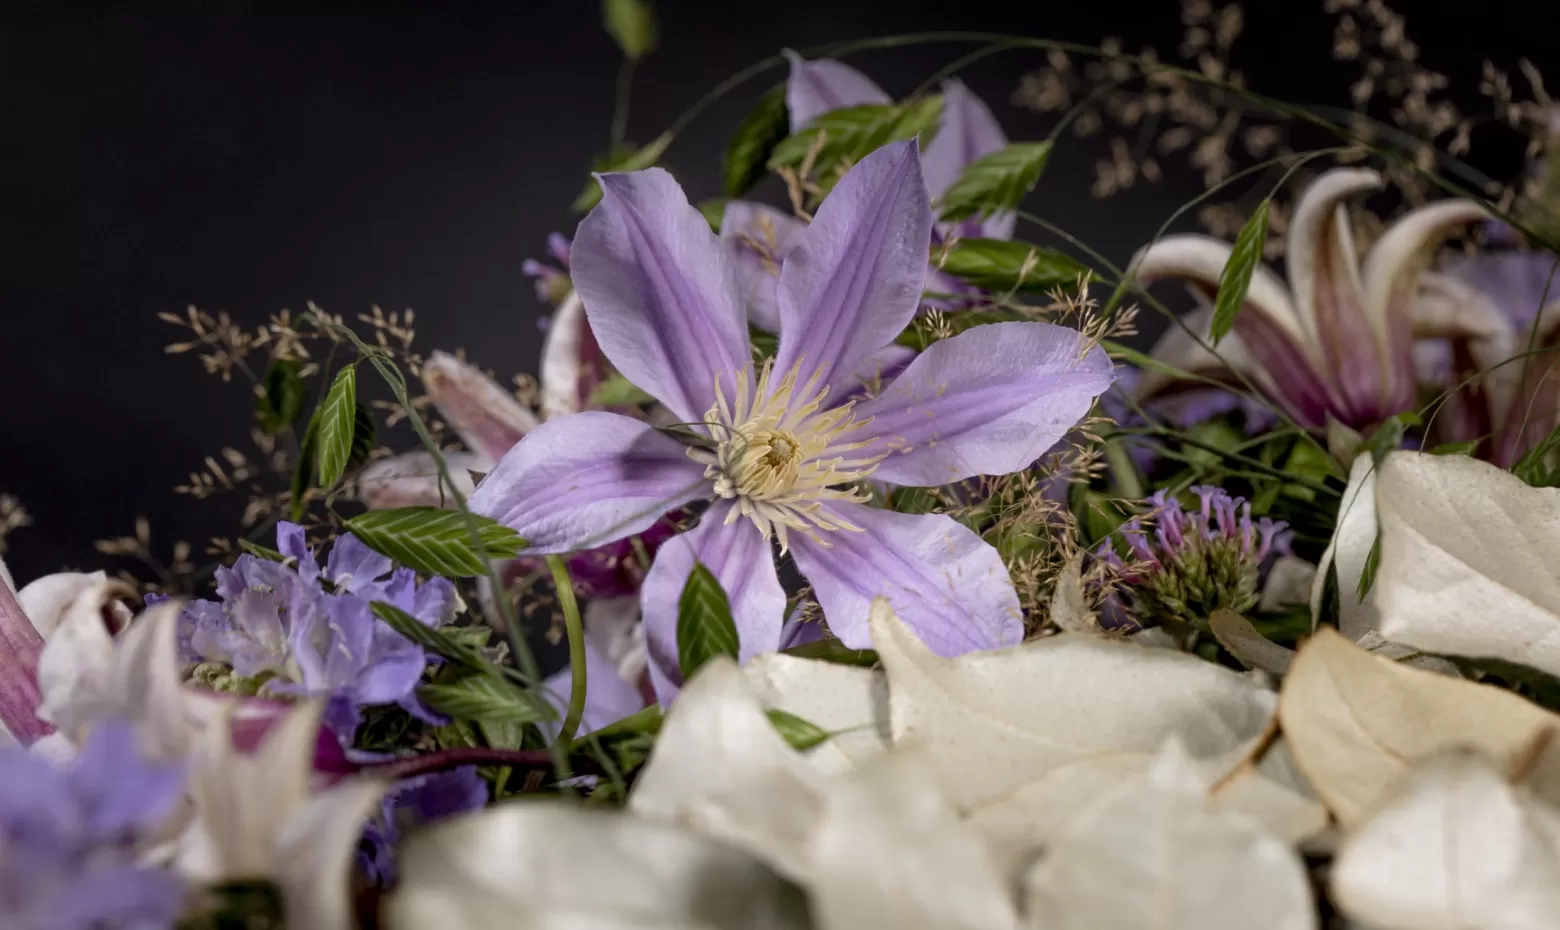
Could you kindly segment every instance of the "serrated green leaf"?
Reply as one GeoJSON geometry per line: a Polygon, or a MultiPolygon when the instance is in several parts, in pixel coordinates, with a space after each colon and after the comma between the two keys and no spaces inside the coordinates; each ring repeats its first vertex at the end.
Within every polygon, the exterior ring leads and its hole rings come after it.
{"type": "Polygon", "coordinates": [[[658,43],[658,30],[653,8],[646,0],[603,0],[603,19],[605,28],[628,58],[639,59],[654,50],[658,43]]]}
{"type": "Polygon", "coordinates": [[[547,713],[538,699],[494,675],[476,674],[448,684],[429,684],[418,689],[418,696],[434,711],[454,718],[503,727],[517,726],[542,720],[547,713]]]}
{"type": "Polygon", "coordinates": [[[288,428],[298,417],[302,411],[306,394],[306,387],[301,374],[302,363],[296,359],[280,358],[273,361],[266,372],[261,393],[257,401],[257,412],[262,428],[267,434],[276,435],[288,428]]]}
{"type": "Polygon", "coordinates": [[[307,504],[307,492],[312,486],[312,478],[315,473],[315,451],[317,447],[320,417],[320,411],[317,407],[300,442],[299,451],[290,486],[291,496],[290,517],[293,522],[298,522],[305,512],[307,504]]]}
{"type": "Polygon", "coordinates": [[[777,145],[787,137],[789,130],[789,118],[786,102],[786,86],[781,84],[772,88],[761,97],[755,108],[744,117],[727,147],[724,158],[725,188],[729,197],[741,197],[764,176],[767,164],[777,145]]]}
{"type": "Polygon", "coordinates": [[[344,472],[350,456],[357,415],[355,366],[349,365],[339,371],[321,404],[316,452],[316,475],[319,487],[327,489],[335,485],[344,472]]]}
{"type": "Polygon", "coordinates": [[[1061,252],[1021,241],[978,238],[958,239],[944,254],[933,255],[940,270],[979,288],[996,292],[1026,291],[1043,292],[1074,287],[1080,278],[1090,272],[1088,268],[1061,252]]]}
{"type": "Polygon", "coordinates": [[[832,736],[829,732],[798,716],[779,709],[770,709],[765,713],[774,727],[793,749],[802,752],[815,747],[828,740],[832,736]]]}
{"type": "Polygon", "coordinates": [[[482,625],[470,625],[468,626],[446,626],[441,628],[440,632],[453,641],[476,650],[480,650],[488,646],[493,632],[492,628],[482,625]]]}
{"type": "Polygon", "coordinates": [[[385,510],[372,510],[346,521],[346,528],[371,548],[405,566],[426,574],[450,577],[470,577],[483,574],[489,561],[514,558],[527,544],[514,530],[486,517],[433,507],[411,507],[385,510]],[[469,530],[473,520],[477,527],[479,540],[473,541],[469,530]]]}
{"type": "Polygon", "coordinates": [[[728,596],[717,579],[703,563],[696,563],[681,593],[677,626],[677,641],[680,667],[684,680],[690,680],[700,667],[716,655],[726,655],[735,659],[739,652],[739,638],[732,616],[728,596]]]}
{"type": "MultiPolygon", "coordinates": [[[[640,149],[627,144],[620,150],[597,162],[596,170],[604,173],[638,171],[655,165],[672,141],[671,133],[664,133],[640,149]]],[[[587,181],[584,189],[571,206],[575,212],[587,212],[600,202],[603,190],[593,176],[587,181]]]]}
{"type": "Polygon", "coordinates": [[[788,655],[840,664],[869,668],[876,667],[879,663],[878,654],[873,650],[848,648],[838,641],[825,639],[782,650],[784,654],[788,655]]]}
{"type": "Polygon", "coordinates": [[[615,374],[606,379],[593,390],[589,399],[589,404],[594,407],[637,406],[652,403],[654,398],[646,392],[629,382],[627,378],[619,374],[615,374]]]}
{"type": "Polygon", "coordinates": [[[922,352],[939,339],[953,336],[980,325],[999,322],[1025,321],[1030,319],[1017,311],[1000,310],[970,310],[947,314],[939,319],[935,324],[923,316],[918,318],[896,339],[897,343],[922,352]]]}
{"type": "Polygon", "coordinates": [[[440,630],[428,626],[394,605],[380,601],[373,601],[370,605],[372,612],[392,629],[412,642],[462,668],[482,674],[498,673],[499,669],[483,657],[479,649],[440,630]]]}
{"type": "Polygon", "coordinates": [[[360,402],[356,406],[352,439],[346,465],[346,469],[352,469],[366,462],[373,451],[377,437],[377,426],[372,413],[368,406],[360,402]]]}
{"type": "Polygon", "coordinates": [[[722,197],[706,199],[697,204],[697,208],[710,226],[712,232],[719,234],[724,218],[724,213],[730,198],[722,197]]]}
{"type": "Polygon", "coordinates": [[[812,175],[827,190],[846,168],[887,143],[920,136],[924,150],[937,126],[943,101],[940,95],[929,95],[901,104],[865,105],[838,109],[822,114],[807,127],[788,136],[774,147],[767,164],[772,171],[781,168],[799,169],[816,147],[812,175]]]}
{"type": "Polygon", "coordinates": [[[957,180],[941,198],[941,218],[950,222],[976,217],[984,218],[999,213],[1015,210],[1026,195],[1035,187],[1046,165],[1052,146],[1049,141],[1013,143],[968,165],[957,180]]]}
{"type": "Polygon", "coordinates": [[[260,558],[272,561],[281,562],[286,561],[287,557],[278,551],[252,542],[241,537],[238,541],[239,548],[245,552],[260,558]]]}
{"type": "Polygon", "coordinates": [[[1236,318],[1244,302],[1256,269],[1262,261],[1268,232],[1268,201],[1263,200],[1241,228],[1230,256],[1221,274],[1211,329],[1211,342],[1215,345],[1233,329],[1236,318]]]}

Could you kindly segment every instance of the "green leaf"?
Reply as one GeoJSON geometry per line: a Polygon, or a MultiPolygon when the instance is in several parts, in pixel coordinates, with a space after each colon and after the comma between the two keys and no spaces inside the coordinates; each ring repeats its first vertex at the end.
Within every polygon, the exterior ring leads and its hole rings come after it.
{"type": "Polygon", "coordinates": [[[847,665],[870,668],[875,667],[879,664],[878,654],[873,650],[847,648],[837,640],[825,639],[782,650],[787,655],[847,665]]]}
{"type": "Polygon", "coordinates": [[[1558,427],[1521,456],[1511,470],[1531,486],[1540,487],[1554,486],[1560,482],[1560,476],[1550,466],[1551,453],[1560,446],[1560,427],[1558,427]]]}
{"type": "Polygon", "coordinates": [[[807,127],[787,137],[774,147],[768,161],[769,169],[789,168],[799,170],[816,146],[817,151],[812,164],[814,177],[827,189],[846,168],[887,143],[922,136],[923,150],[937,126],[943,103],[941,95],[929,95],[901,104],[865,105],[838,109],[822,114],[807,127]]]}
{"type": "Polygon", "coordinates": [[[345,468],[352,469],[366,462],[373,451],[377,437],[377,425],[369,407],[359,401],[355,409],[352,440],[345,468]]]}
{"type": "Polygon", "coordinates": [[[696,563],[681,593],[676,634],[680,668],[684,680],[690,680],[701,666],[716,655],[726,655],[735,659],[739,652],[739,640],[727,595],[720,583],[703,563],[696,563]]]}
{"type": "Polygon", "coordinates": [[[476,674],[448,684],[429,684],[418,689],[418,695],[431,709],[454,718],[505,727],[541,721],[548,713],[538,699],[494,675],[476,674]]]}
{"type": "Polygon", "coordinates": [[[316,474],[319,486],[327,489],[335,485],[344,472],[351,452],[357,413],[355,366],[349,365],[339,371],[321,404],[316,455],[316,474]]]}
{"type": "Polygon", "coordinates": [[[708,198],[697,204],[697,208],[710,226],[712,232],[719,234],[723,222],[725,209],[731,198],[721,197],[708,198]]]}
{"type": "Polygon", "coordinates": [[[1063,253],[1021,241],[968,238],[955,241],[945,255],[934,255],[934,263],[943,271],[982,289],[998,292],[1019,291],[1042,292],[1075,286],[1080,277],[1089,274],[1088,268],[1063,253]]]}
{"type": "Polygon", "coordinates": [[[252,542],[241,537],[238,541],[239,548],[245,552],[260,558],[277,562],[285,562],[288,558],[278,551],[252,542]]]}
{"type": "Polygon", "coordinates": [[[1376,466],[1380,467],[1388,453],[1400,450],[1407,427],[1421,424],[1421,419],[1417,413],[1405,412],[1388,418],[1374,431],[1364,445],[1361,451],[1370,453],[1376,466]]]}
{"type": "Polygon", "coordinates": [[[776,334],[766,332],[750,324],[749,329],[749,338],[755,358],[755,367],[761,367],[762,360],[773,357],[778,353],[778,338],[776,334]]]}
{"type": "Polygon", "coordinates": [[[900,513],[920,515],[935,512],[944,504],[934,489],[922,487],[901,487],[893,489],[891,501],[893,511],[900,513]]]}
{"type": "Polygon", "coordinates": [[[273,361],[266,371],[262,391],[257,402],[257,412],[263,429],[267,434],[276,435],[288,428],[302,412],[307,388],[301,375],[302,363],[296,359],[280,358],[273,361]]]}
{"type": "Polygon", "coordinates": [[[1378,531],[1363,567],[1356,591],[1356,599],[1362,602],[1373,586],[1378,569],[1381,555],[1381,538],[1378,531]]]}
{"type": "Polygon", "coordinates": [[[725,188],[729,197],[740,197],[764,177],[767,164],[777,145],[787,137],[789,130],[789,119],[786,101],[786,86],[780,83],[761,96],[757,105],[740,123],[726,150],[724,158],[725,188]]]}
{"type": "Polygon", "coordinates": [[[941,218],[950,222],[976,217],[984,218],[996,213],[1014,210],[1038,182],[1048,160],[1053,144],[1048,141],[1015,143],[981,158],[966,167],[959,178],[944,194],[941,201],[941,218]]]}
{"type": "Polygon", "coordinates": [[[499,668],[485,659],[479,649],[444,631],[430,627],[394,605],[379,600],[370,603],[372,612],[396,632],[418,645],[456,665],[471,671],[483,674],[494,674],[499,672],[499,668]]]}
{"type": "MultiPolygon", "coordinates": [[[[642,148],[627,145],[597,161],[596,170],[603,173],[638,171],[655,165],[672,141],[671,133],[664,133],[642,148]]],[[[575,212],[586,212],[598,204],[602,195],[601,187],[595,178],[589,178],[584,189],[571,206],[575,212]]]]}
{"type": "Polygon", "coordinates": [[[1152,356],[1120,343],[1104,339],[1101,344],[1112,359],[1125,361],[1136,367],[1178,379],[1197,380],[1196,376],[1190,372],[1164,362],[1152,356]]]}
{"type": "Polygon", "coordinates": [[[320,409],[317,407],[300,442],[299,452],[290,487],[291,495],[290,517],[292,522],[299,522],[306,511],[308,490],[313,486],[311,480],[315,472],[315,454],[318,444],[320,409]]]}
{"type": "Polygon", "coordinates": [[[465,626],[445,626],[440,629],[440,633],[455,642],[475,650],[481,650],[489,644],[493,632],[492,628],[485,625],[476,624],[465,626]]]}
{"type": "Polygon", "coordinates": [[[590,395],[589,404],[594,407],[637,406],[651,403],[654,399],[651,395],[629,382],[627,378],[619,374],[614,374],[597,386],[590,395]]]}
{"type": "Polygon", "coordinates": [[[1268,219],[1268,203],[1265,199],[1242,226],[1230,256],[1221,274],[1211,329],[1211,341],[1215,346],[1232,329],[1237,315],[1244,303],[1254,272],[1262,260],[1267,237],[1268,219]]]}
{"type": "Polygon", "coordinates": [[[1479,445],[1478,441],[1467,441],[1442,444],[1428,450],[1428,454],[1435,455],[1473,455],[1479,445]]]}
{"type": "Polygon", "coordinates": [[[779,709],[769,709],[766,714],[772,725],[794,750],[802,752],[815,747],[828,740],[832,736],[829,732],[798,716],[779,709]]]}
{"type": "Polygon", "coordinates": [[[628,59],[638,59],[654,50],[658,43],[658,30],[653,8],[646,0],[603,0],[603,24],[628,59]]]}
{"type": "Polygon", "coordinates": [[[471,577],[484,574],[488,561],[515,558],[527,543],[513,530],[487,517],[434,507],[410,507],[369,511],[346,521],[346,528],[371,548],[418,572],[449,577],[471,577]],[[478,540],[471,539],[470,527],[475,522],[478,540]]]}
{"type": "Polygon", "coordinates": [[[1017,311],[1000,310],[970,310],[944,315],[935,325],[922,316],[918,316],[912,323],[896,340],[898,344],[922,351],[941,338],[951,337],[977,326],[997,322],[1025,321],[1030,319],[1017,311]]]}

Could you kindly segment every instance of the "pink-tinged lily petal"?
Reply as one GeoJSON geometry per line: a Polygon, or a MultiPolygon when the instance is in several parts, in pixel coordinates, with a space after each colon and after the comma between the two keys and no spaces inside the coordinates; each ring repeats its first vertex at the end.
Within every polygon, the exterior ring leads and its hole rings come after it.
{"type": "Polygon", "coordinates": [[[589,406],[589,401],[598,386],[606,380],[610,372],[605,358],[588,324],[583,304],[577,293],[571,292],[551,317],[540,361],[540,405],[543,417],[549,419],[581,411],[589,406]]]}
{"type": "MultiPolygon", "coordinates": [[[[421,506],[444,507],[452,506],[452,498],[440,479],[437,464],[428,452],[411,452],[377,462],[364,469],[357,482],[357,498],[370,509],[382,509],[421,506]]],[[[443,454],[451,477],[462,494],[469,497],[475,486],[471,476],[473,471],[483,475],[492,468],[494,461],[476,453],[448,452],[443,454]]]]}
{"type": "Polygon", "coordinates": [[[606,357],[628,380],[658,399],[685,423],[701,422],[713,407],[718,377],[728,398],[734,397],[735,376],[749,364],[750,354],[745,313],[739,296],[733,258],[721,247],[701,213],[690,205],[678,183],[665,170],[653,168],[637,172],[598,175],[604,199],[581,223],[571,253],[573,280],[585,307],[590,326],[606,357]]]}
{"type": "Polygon", "coordinates": [[[785,53],[791,64],[786,90],[786,99],[792,133],[806,127],[822,114],[838,109],[864,105],[892,103],[892,99],[869,78],[854,68],[832,59],[805,59],[788,49],[785,53]]]}
{"type": "Polygon", "coordinates": [[[6,741],[6,733],[25,744],[30,744],[52,732],[52,726],[37,718],[36,713],[41,700],[37,677],[38,662],[44,645],[42,638],[20,606],[8,585],[0,582],[0,742],[6,741]]]}
{"type": "Polygon", "coordinates": [[[423,366],[422,379],[429,395],[442,414],[470,449],[496,461],[527,433],[539,424],[535,415],[519,403],[514,396],[477,368],[449,354],[435,351],[423,366]]]}
{"type": "Polygon", "coordinates": [[[1027,468],[1081,420],[1114,379],[1114,367],[1102,348],[1087,346],[1078,330],[1032,321],[981,325],[927,347],[879,396],[857,406],[856,414],[871,421],[861,432],[861,438],[873,437],[866,454],[888,454],[873,476],[895,485],[936,486],[983,474],[1005,474],[1027,468]]]}
{"type": "Polygon", "coordinates": [[[872,354],[893,342],[916,314],[926,276],[932,221],[915,140],[886,145],[864,158],[845,175],[819,209],[813,222],[802,232],[782,268],[777,293],[781,330],[775,369],[784,375],[798,370],[797,384],[803,385],[816,375],[819,387],[829,387],[853,373],[872,354]]]}
{"type": "Polygon", "coordinates": [[[738,517],[732,503],[717,502],[704,513],[698,526],[666,543],[659,552],[642,588],[641,603],[652,684],[659,702],[666,707],[682,686],[677,639],[679,600],[696,561],[703,563],[726,590],[739,637],[739,662],[778,648],[784,616],[785,594],[776,572],[771,545],[748,519],[738,517]]]}
{"type": "Polygon", "coordinates": [[[805,223],[790,215],[766,205],[748,201],[732,200],[726,204],[721,227],[721,239],[735,257],[739,288],[747,307],[749,322],[767,332],[779,332],[780,322],[776,301],[776,291],[782,262],[794,246],[801,232],[807,228],[805,223]]]}
{"type": "MultiPolygon", "coordinates": [[[[923,171],[930,196],[934,199],[942,197],[972,162],[1006,147],[1009,141],[988,107],[959,80],[952,79],[943,83],[943,106],[939,130],[923,156],[923,171]]],[[[963,231],[964,235],[1001,239],[1010,239],[1017,219],[1013,213],[992,216],[963,231]]]]}
{"type": "MultiPolygon", "coordinates": [[[[637,687],[624,680],[614,665],[588,641],[585,645],[586,703],[578,733],[583,735],[600,729],[643,709],[645,702],[637,687]]],[[[538,721],[538,727],[549,740],[555,739],[568,705],[572,684],[572,668],[567,666],[543,681],[543,697],[559,715],[559,720],[538,721]]]]}
{"type": "Polygon", "coordinates": [[[1431,422],[1433,443],[1479,440],[1486,447],[1479,455],[1497,460],[1496,420],[1511,407],[1523,377],[1524,363],[1499,364],[1519,354],[1525,347],[1508,317],[1480,291],[1453,275],[1427,271],[1419,278],[1416,296],[1411,302],[1416,380],[1450,390],[1431,422]],[[1432,360],[1434,367],[1428,372],[1421,363],[1432,360]]]}
{"type": "Polygon", "coordinates": [[[585,412],[546,422],[510,451],[476,489],[469,502],[471,510],[512,527],[528,542],[527,554],[556,554],[591,548],[647,530],[668,511],[708,494],[711,487],[700,466],[687,457],[685,446],[641,421],[605,412],[585,412]]]}
{"type": "Polygon", "coordinates": [[[909,515],[852,504],[827,506],[832,521],[857,526],[861,531],[837,531],[822,537],[822,542],[800,534],[791,536],[795,563],[809,581],[831,630],[849,648],[872,648],[868,618],[873,598],[886,596],[898,616],[937,654],[948,657],[1018,644],[1024,636],[1022,612],[1015,589],[997,551],[968,528],[943,514],[909,515]]]}

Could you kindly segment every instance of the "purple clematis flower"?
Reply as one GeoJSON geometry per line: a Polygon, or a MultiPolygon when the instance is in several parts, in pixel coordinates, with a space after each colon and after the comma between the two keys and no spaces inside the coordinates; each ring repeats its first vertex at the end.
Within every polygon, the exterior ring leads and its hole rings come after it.
{"type": "MultiPolygon", "coordinates": [[[[1154,350],[1155,357],[1203,377],[1227,377],[1238,371],[1301,426],[1321,429],[1330,418],[1365,433],[1387,418],[1415,407],[1415,341],[1446,338],[1461,346],[1488,337],[1495,322],[1471,308],[1422,299],[1424,256],[1453,228],[1484,219],[1486,210],[1470,200],[1448,200],[1414,210],[1388,227],[1361,263],[1341,201],[1350,195],[1380,187],[1380,175],[1364,169],[1336,169],[1323,174],[1304,191],[1297,204],[1288,239],[1288,285],[1265,267],[1257,267],[1233,332],[1211,353],[1206,349],[1214,294],[1233,247],[1200,234],[1171,236],[1150,245],[1135,259],[1134,272],[1141,281],[1170,277],[1184,279],[1205,305],[1183,328],[1173,327],[1154,350]]],[[[1186,386],[1163,373],[1146,372],[1138,393],[1145,397],[1186,386]]]]}
{"type": "Polygon", "coordinates": [[[533,259],[526,259],[522,265],[523,273],[535,279],[536,294],[539,301],[556,305],[564,302],[572,292],[572,285],[569,279],[570,257],[570,241],[561,234],[554,231],[548,237],[548,250],[557,265],[549,265],[533,259]]]}
{"type": "Polygon", "coordinates": [[[372,601],[386,601],[435,628],[451,620],[457,602],[451,582],[438,577],[420,585],[411,569],[392,569],[392,562],[349,534],[339,537],[323,570],[307,547],[301,526],[284,522],[278,526],[278,549],[295,564],[279,563],[246,554],[216,574],[219,601],[193,601],[180,618],[188,661],[229,666],[240,679],[263,679],[262,693],[321,696],[331,699],[325,722],[348,746],[360,721],[360,707],[396,704],[433,723],[440,720],[424,709],[413,693],[429,660],[423,650],[372,615],[372,601]]]}
{"type": "Polygon", "coordinates": [[[15,746],[0,749],[0,923],[15,930],[97,930],[101,928],[172,928],[183,911],[186,893],[183,882],[167,871],[140,865],[137,857],[155,840],[183,797],[183,766],[153,764],[139,754],[132,724],[116,719],[100,723],[67,769],[15,746]]]}
{"type": "Polygon", "coordinates": [[[641,598],[652,679],[663,703],[677,690],[676,604],[695,562],[705,563],[729,593],[744,659],[777,648],[786,604],[770,544],[775,538],[808,579],[832,629],[850,647],[868,646],[867,614],[872,598],[883,595],[930,646],[945,656],[1016,643],[1023,635],[1018,599],[996,550],[946,515],[907,515],[866,507],[865,480],[924,487],[1027,467],[1083,416],[1113,377],[1109,359],[1074,330],[1035,322],[976,326],[923,352],[875,397],[853,397],[861,366],[909,325],[920,303],[932,219],[914,141],[888,145],[866,157],[841,180],[783,263],[777,283],[778,356],[755,372],[734,263],[670,175],[658,169],[600,176],[604,199],[581,224],[573,249],[574,279],[604,353],[626,377],[660,401],[695,438],[689,446],[637,419],[590,411],[546,422],[509,452],[472,495],[472,509],[515,528],[536,555],[590,548],[644,530],[671,508],[707,500],[700,524],[662,546],[645,581],[641,598]]]}
{"type": "MultiPolygon", "coordinates": [[[[806,224],[791,215],[761,204],[734,199],[725,206],[720,235],[735,256],[739,287],[748,304],[751,322],[767,332],[777,332],[780,325],[775,296],[781,262],[796,244],[806,224]]],[[[943,196],[971,163],[1008,145],[1008,140],[988,107],[956,78],[943,82],[943,108],[939,128],[921,162],[928,195],[934,200],[943,196]]],[[[792,133],[807,127],[823,114],[841,108],[893,102],[868,76],[831,58],[807,60],[788,52],[791,66],[787,87],[787,103],[792,133]]],[[[1004,213],[952,224],[937,224],[933,241],[939,244],[949,237],[1011,239],[1016,221],[1014,213],[1004,213]]],[[[896,345],[869,366],[886,378],[898,373],[914,354],[896,345]]],[[[973,293],[968,286],[934,268],[926,289],[941,294],[973,293]]],[[[959,309],[959,302],[933,298],[927,302],[942,309],[959,309]]]]}

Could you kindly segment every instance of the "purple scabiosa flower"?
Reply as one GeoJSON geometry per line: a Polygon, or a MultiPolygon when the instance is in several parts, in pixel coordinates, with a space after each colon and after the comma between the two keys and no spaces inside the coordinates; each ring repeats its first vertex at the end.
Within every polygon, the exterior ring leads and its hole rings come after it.
{"type": "Polygon", "coordinates": [[[562,304],[571,293],[572,287],[569,279],[570,257],[570,240],[555,231],[548,236],[548,252],[558,265],[551,265],[532,259],[526,259],[522,265],[523,273],[535,279],[535,287],[538,301],[554,305],[562,304]]]}
{"type": "Polygon", "coordinates": [[[1220,607],[1243,613],[1255,606],[1259,598],[1259,573],[1269,555],[1287,554],[1290,536],[1286,523],[1263,518],[1252,521],[1249,502],[1212,486],[1194,486],[1190,490],[1200,501],[1199,509],[1188,512],[1162,489],[1153,495],[1150,513],[1127,523],[1119,530],[1131,562],[1125,564],[1107,539],[1096,552],[1096,557],[1116,566],[1134,603],[1137,620],[1145,625],[1170,621],[1205,627],[1208,616],[1220,607]],[[1153,523],[1152,535],[1145,527],[1145,521],[1153,523]]]}
{"type": "Polygon", "coordinates": [[[396,849],[403,833],[457,814],[482,808],[488,801],[488,786],[473,766],[464,766],[450,771],[418,776],[397,782],[384,796],[378,814],[366,823],[359,849],[358,862],[370,882],[377,887],[391,887],[396,881],[396,849]]]}
{"type": "Polygon", "coordinates": [[[420,585],[411,569],[392,569],[392,562],[349,534],[339,537],[323,570],[307,547],[301,526],[283,522],[278,529],[278,549],[293,563],[278,563],[247,554],[217,573],[218,601],[193,601],[180,618],[198,680],[223,691],[329,698],[328,726],[349,746],[360,720],[360,707],[396,704],[425,719],[438,721],[417,702],[414,692],[428,661],[423,650],[372,615],[372,601],[387,601],[434,628],[451,620],[457,601],[451,582],[438,577],[420,585]]]}
{"type": "Polygon", "coordinates": [[[65,767],[19,748],[0,748],[0,923],[10,930],[146,930],[173,927],[184,909],[185,884],[169,872],[140,865],[138,857],[157,836],[183,797],[183,766],[154,764],[140,755],[131,723],[113,718],[102,722],[91,734],[77,758],[65,767]]]}
{"type": "Polygon", "coordinates": [[[580,226],[572,254],[575,282],[603,351],[620,372],[659,401],[686,430],[688,444],[637,419],[590,411],[545,422],[504,457],[471,497],[471,508],[517,529],[534,555],[584,550],[643,531],[669,510],[697,501],[709,501],[698,526],[661,546],[640,595],[652,678],[663,702],[679,688],[676,636],[678,598],[696,561],[707,566],[729,594],[744,659],[777,648],[786,604],[770,543],[775,539],[808,579],[833,631],[850,647],[868,646],[867,614],[873,597],[884,596],[929,645],[944,656],[1016,643],[1023,635],[1018,599],[996,550],[947,515],[909,515],[867,508],[863,481],[925,487],[1026,468],[1084,416],[1113,377],[1109,359],[1076,331],[1049,324],[1021,322],[981,325],[930,346],[872,399],[851,399],[863,363],[901,334],[919,308],[932,220],[914,141],[887,145],[863,159],[838,183],[782,265],[776,294],[780,328],[777,356],[755,371],[734,263],[670,175],[658,169],[600,176],[605,197],[580,226]]]}
{"type": "MultiPolygon", "coordinates": [[[[1413,210],[1388,227],[1361,262],[1342,201],[1351,195],[1381,187],[1380,175],[1365,169],[1336,169],[1323,174],[1305,190],[1298,201],[1287,241],[1288,284],[1265,267],[1257,267],[1232,333],[1208,352],[1213,297],[1233,246],[1202,235],[1173,235],[1150,245],[1134,259],[1134,274],[1142,281],[1171,277],[1185,280],[1204,305],[1183,327],[1173,327],[1154,350],[1155,357],[1202,378],[1232,378],[1237,371],[1304,428],[1323,429],[1329,417],[1365,434],[1393,414],[1412,409],[1416,401],[1415,340],[1440,337],[1460,343],[1481,337],[1488,325],[1468,307],[1455,315],[1419,299],[1424,257],[1450,230],[1485,218],[1485,208],[1468,200],[1448,200],[1413,210]]],[[[1160,371],[1145,374],[1138,393],[1145,398],[1183,385],[1160,371]]]]}

